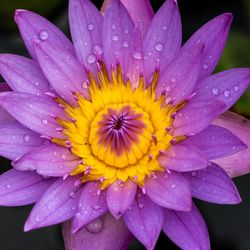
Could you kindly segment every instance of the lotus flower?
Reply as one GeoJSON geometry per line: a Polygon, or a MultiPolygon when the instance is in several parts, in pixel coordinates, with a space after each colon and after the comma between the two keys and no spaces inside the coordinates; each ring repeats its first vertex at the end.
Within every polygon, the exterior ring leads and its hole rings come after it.
{"type": "Polygon", "coordinates": [[[153,249],[161,230],[183,250],[210,249],[209,238],[206,226],[198,210],[192,201],[192,197],[217,204],[236,204],[240,202],[240,197],[230,177],[247,173],[250,169],[249,148],[249,121],[240,120],[232,114],[223,115],[236,101],[249,86],[250,70],[245,68],[233,69],[211,75],[219,59],[226,41],[232,18],[231,14],[222,14],[203,26],[181,47],[181,24],[177,1],[167,0],[154,16],[147,0],[127,1],[112,0],[105,3],[101,14],[89,0],[69,0],[69,21],[73,44],[55,26],[39,15],[25,10],[17,10],[14,17],[31,59],[9,54],[0,54],[0,73],[9,85],[1,84],[0,103],[0,154],[12,161],[13,168],[0,176],[0,205],[5,206],[19,206],[36,203],[24,226],[25,231],[65,222],[62,229],[67,250],[80,249],[126,249],[133,234],[148,249],[153,249]]]}

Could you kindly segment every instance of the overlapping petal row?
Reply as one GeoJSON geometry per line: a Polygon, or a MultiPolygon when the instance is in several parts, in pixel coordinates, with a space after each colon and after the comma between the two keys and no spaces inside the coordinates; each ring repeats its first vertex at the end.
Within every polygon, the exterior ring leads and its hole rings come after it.
{"type": "Polygon", "coordinates": [[[66,249],[79,248],[84,245],[88,248],[125,249],[130,242],[131,233],[149,249],[153,249],[161,230],[182,249],[210,249],[206,226],[191,197],[219,204],[235,204],[240,202],[240,197],[230,177],[248,173],[250,168],[250,160],[248,155],[249,122],[230,113],[224,114],[250,85],[250,70],[246,68],[233,69],[211,75],[220,57],[225,44],[233,15],[226,13],[215,18],[203,26],[181,47],[181,22],[177,2],[173,0],[167,0],[154,16],[148,0],[125,1],[113,0],[105,2],[102,15],[89,0],[69,0],[69,23],[73,43],[51,23],[37,14],[24,10],[16,10],[15,19],[31,59],[9,54],[0,54],[0,72],[7,84],[0,84],[0,155],[11,160],[14,168],[0,176],[0,204],[4,206],[18,206],[36,203],[25,225],[25,231],[68,221],[62,225],[66,249]]]}

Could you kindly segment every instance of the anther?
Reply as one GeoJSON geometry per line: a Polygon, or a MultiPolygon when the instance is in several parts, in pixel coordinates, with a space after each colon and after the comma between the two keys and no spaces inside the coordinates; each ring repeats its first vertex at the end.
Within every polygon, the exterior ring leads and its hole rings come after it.
{"type": "Polygon", "coordinates": [[[149,160],[150,162],[153,158],[153,155],[151,154],[148,155],[149,160]]]}
{"type": "Polygon", "coordinates": [[[157,142],[157,138],[155,134],[152,134],[152,140],[153,140],[155,145],[157,145],[158,141],[157,142]]]}

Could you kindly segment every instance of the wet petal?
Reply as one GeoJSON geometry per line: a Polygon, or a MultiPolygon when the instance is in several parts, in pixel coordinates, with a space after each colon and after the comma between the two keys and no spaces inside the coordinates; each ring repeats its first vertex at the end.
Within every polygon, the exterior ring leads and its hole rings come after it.
{"type": "Polygon", "coordinates": [[[250,121],[245,118],[234,113],[228,111],[214,121],[214,124],[223,127],[227,129],[237,136],[240,140],[248,146],[247,149],[239,152],[230,156],[224,157],[215,161],[218,165],[222,167],[231,177],[234,177],[246,174],[250,172],[250,143],[249,145],[250,139],[250,121]]]}
{"type": "Polygon", "coordinates": [[[29,53],[33,58],[37,58],[36,53],[34,49],[33,43],[34,39],[46,40],[50,43],[52,43],[70,52],[70,53],[74,53],[74,49],[72,43],[68,39],[58,28],[43,17],[35,13],[25,10],[18,9],[15,13],[15,20],[18,26],[23,40],[29,53]]]}
{"type": "Polygon", "coordinates": [[[239,151],[246,149],[246,145],[242,142],[233,134],[228,130],[217,126],[211,125],[209,126],[199,133],[195,135],[188,138],[182,142],[181,143],[182,145],[186,145],[198,147],[208,158],[209,159],[214,159],[233,154],[239,151]]]}
{"type": "Polygon", "coordinates": [[[149,80],[153,73],[157,64],[160,63],[160,70],[164,70],[165,68],[174,57],[179,50],[181,45],[182,35],[182,30],[180,16],[177,2],[174,0],[167,0],[162,6],[156,14],[151,22],[146,34],[144,44],[144,55],[145,61],[147,65],[146,69],[146,79],[149,80]]]}
{"type": "Polygon", "coordinates": [[[24,231],[26,232],[35,229],[52,225],[57,224],[63,222],[72,218],[77,211],[77,206],[79,198],[79,188],[74,185],[76,178],[68,177],[65,181],[61,178],[55,181],[48,189],[43,195],[39,202],[34,206],[25,224],[24,231]]]}
{"type": "Polygon", "coordinates": [[[124,222],[122,219],[118,220],[113,218],[109,213],[97,219],[91,223],[86,227],[82,229],[76,234],[72,234],[71,229],[72,225],[71,224],[71,220],[63,224],[63,236],[66,250],[82,250],[84,245],[84,249],[102,249],[123,250],[127,249],[131,239],[131,235],[124,222]]]}
{"type": "Polygon", "coordinates": [[[113,183],[112,185],[108,187],[107,192],[106,198],[108,207],[110,211],[114,217],[119,218],[128,208],[132,203],[135,197],[136,191],[137,191],[137,187],[136,183],[130,180],[128,180],[124,183],[119,184],[118,182],[113,183]]]}
{"type": "Polygon", "coordinates": [[[56,130],[58,124],[54,117],[63,117],[63,111],[52,99],[44,97],[40,97],[28,94],[20,93],[6,92],[0,94],[0,105],[6,109],[12,116],[25,126],[34,131],[43,135],[59,138],[64,138],[64,135],[56,130]]]}
{"type": "Polygon", "coordinates": [[[159,236],[161,230],[164,217],[162,208],[158,206],[153,202],[146,196],[138,193],[137,197],[134,201],[130,209],[127,210],[123,217],[129,229],[140,242],[148,249],[153,249],[159,236]]]}
{"type": "Polygon", "coordinates": [[[208,161],[206,157],[203,153],[198,147],[186,145],[182,145],[178,144],[171,147],[163,154],[158,157],[158,160],[162,166],[166,167],[168,169],[180,172],[183,172],[202,169],[208,166],[208,161]]]}
{"type": "Polygon", "coordinates": [[[49,145],[45,145],[41,147],[37,147],[14,162],[14,167],[19,170],[37,170],[38,174],[46,176],[64,176],[74,170],[80,160],[70,152],[67,148],[63,147],[53,144],[49,145]]]}
{"type": "Polygon", "coordinates": [[[37,202],[53,182],[50,180],[45,180],[40,176],[33,172],[27,171],[24,172],[13,169],[11,169],[0,176],[0,206],[21,206],[31,204],[37,202]]]}
{"type": "Polygon", "coordinates": [[[191,211],[187,212],[182,212],[171,210],[165,209],[165,218],[163,226],[163,230],[166,235],[177,245],[184,250],[210,250],[210,242],[207,227],[201,215],[195,205],[193,204],[191,211]]]}
{"type": "Polygon", "coordinates": [[[0,124],[0,155],[6,158],[13,160],[25,154],[35,147],[42,146],[45,140],[40,137],[39,135],[28,129],[23,126],[17,122],[12,122],[10,123],[0,124]]]}
{"type": "Polygon", "coordinates": [[[102,17],[98,9],[88,0],[69,0],[69,19],[71,34],[77,57],[79,61],[82,65],[88,65],[92,72],[96,70],[96,56],[100,56],[103,52],[102,43],[102,38],[100,34],[102,33],[102,17]]]}
{"type": "Polygon", "coordinates": [[[117,0],[112,0],[108,7],[104,17],[103,30],[103,37],[104,57],[108,70],[110,70],[111,66],[116,64],[118,59],[121,64],[122,68],[125,73],[127,72],[130,59],[131,47],[131,40],[133,29],[133,23],[127,11],[123,5],[117,0]]]}
{"type": "Polygon", "coordinates": [[[202,200],[214,203],[221,204],[238,204],[241,200],[236,188],[233,182],[226,172],[216,164],[212,163],[207,169],[193,172],[185,175],[190,184],[193,196],[202,200]]]}
{"type": "Polygon", "coordinates": [[[165,173],[157,173],[154,177],[150,177],[145,180],[145,186],[147,194],[150,198],[153,201],[159,205],[168,208],[176,210],[185,211],[189,211],[191,207],[191,192],[189,184],[182,175],[173,172],[169,174],[165,173]]]}
{"type": "Polygon", "coordinates": [[[42,70],[49,81],[57,93],[64,99],[73,104],[75,104],[74,93],[78,92],[82,94],[86,97],[88,96],[88,90],[83,85],[85,78],[85,74],[83,68],[73,55],[66,50],[57,46],[46,41],[41,42],[36,40],[34,44],[37,55],[38,61],[42,70]]]}
{"type": "Polygon", "coordinates": [[[99,188],[100,184],[96,182],[88,182],[84,187],[81,193],[81,195],[79,201],[79,212],[75,214],[75,216],[72,221],[72,232],[75,233],[79,230],[84,226],[100,216],[104,214],[108,211],[108,208],[106,202],[106,192],[102,191],[104,192],[99,193],[99,188]]]}
{"type": "Polygon", "coordinates": [[[196,44],[203,43],[205,44],[204,56],[202,62],[202,70],[199,78],[202,79],[206,77],[211,74],[218,62],[224,48],[232,20],[232,13],[225,13],[213,19],[203,26],[188,40],[184,46],[185,47],[192,49],[196,44]]]}

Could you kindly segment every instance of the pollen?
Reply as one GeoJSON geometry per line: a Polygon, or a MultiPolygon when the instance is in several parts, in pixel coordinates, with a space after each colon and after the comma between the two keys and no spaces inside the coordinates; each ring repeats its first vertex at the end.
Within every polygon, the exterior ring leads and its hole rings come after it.
{"type": "Polygon", "coordinates": [[[140,76],[138,87],[123,77],[121,66],[119,64],[108,74],[104,63],[98,62],[99,69],[96,79],[90,71],[87,71],[88,79],[89,98],[88,99],[75,92],[76,105],[71,105],[60,98],[56,98],[57,103],[63,108],[69,120],[56,119],[67,139],[63,140],[53,139],[54,143],[70,148],[71,152],[81,159],[71,175],[81,175],[81,182],[96,181],[100,181],[100,189],[104,189],[117,180],[123,182],[130,179],[137,183],[139,187],[143,187],[145,177],[153,175],[156,171],[166,171],[158,162],[157,157],[169,148],[173,143],[183,138],[175,138],[171,133],[171,129],[174,118],[174,114],[186,103],[184,102],[174,105],[168,102],[164,94],[160,97],[156,99],[155,90],[159,75],[159,72],[155,72],[150,85],[144,83],[144,77],[140,76]]]}

